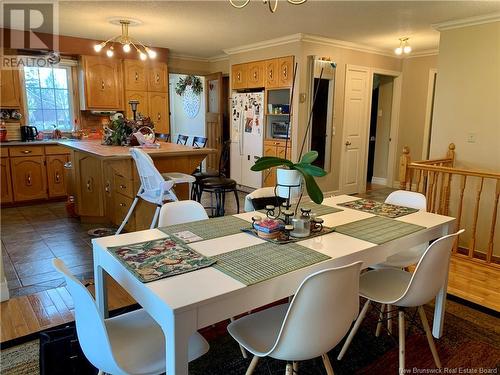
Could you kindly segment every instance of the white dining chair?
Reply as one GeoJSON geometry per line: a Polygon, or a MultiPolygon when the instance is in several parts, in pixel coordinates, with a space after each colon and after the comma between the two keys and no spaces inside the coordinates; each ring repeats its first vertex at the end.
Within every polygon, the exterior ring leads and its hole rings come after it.
{"type": "Polygon", "coordinates": [[[276,197],[275,192],[275,187],[265,187],[263,188],[259,188],[250,193],[246,195],[244,203],[244,208],[245,212],[250,212],[258,210],[264,208],[266,204],[271,204],[276,205],[285,200],[284,199],[276,197]],[[266,203],[259,207],[255,207],[254,200],[266,200],[266,203]]]}
{"type": "Polygon", "coordinates": [[[333,375],[333,370],[327,353],[340,342],[357,316],[359,309],[359,276],[362,262],[358,262],[342,267],[322,270],[309,276],[302,282],[290,303],[277,306],[239,318],[228,326],[228,331],[233,338],[254,356],[245,375],[252,374],[260,358],[268,356],[280,360],[293,361],[293,366],[287,363],[287,374],[291,374],[292,370],[296,371],[298,366],[297,362],[321,356],[328,375],[333,375]]]}
{"type": "Polygon", "coordinates": [[[164,201],[169,200],[174,201],[178,200],[173,189],[174,181],[169,179],[165,179],[157,169],[151,157],[145,152],[138,148],[131,148],[130,152],[135,163],[141,184],[134,200],[122,223],[115,234],[120,234],[130,218],[140,198],[157,206],[151,224],[150,229],[154,228],[158,219],[159,213],[164,201]]]}
{"type": "Polygon", "coordinates": [[[159,218],[158,226],[162,227],[170,225],[181,224],[189,222],[208,219],[209,218],[203,206],[199,202],[191,200],[185,200],[183,201],[178,201],[165,203],[161,208],[159,218]]]}
{"type": "MultiPolygon", "coordinates": [[[[56,258],[52,260],[54,268],[63,275],[69,292],[73,299],[75,315],[75,322],[78,339],[83,352],[88,360],[99,370],[99,375],[106,373],[116,375],[150,375],[166,373],[165,347],[165,339],[163,331],[157,323],[142,309],[127,313],[111,318],[103,319],[99,313],[92,295],[70,272],[62,260],[56,258]]],[[[209,343],[197,332],[189,338],[188,358],[190,362],[204,354],[209,350],[209,343]]]]}
{"type": "Polygon", "coordinates": [[[428,247],[418,263],[415,271],[411,273],[401,269],[387,268],[369,271],[360,276],[360,296],[367,299],[338,357],[338,361],[342,359],[367,312],[371,302],[398,307],[399,351],[399,374],[403,373],[405,366],[405,317],[404,308],[417,307],[418,311],[436,366],[441,369],[441,364],[423,306],[434,298],[445,283],[447,276],[452,247],[456,238],[465,231],[463,229],[455,233],[439,238],[428,247]]]}

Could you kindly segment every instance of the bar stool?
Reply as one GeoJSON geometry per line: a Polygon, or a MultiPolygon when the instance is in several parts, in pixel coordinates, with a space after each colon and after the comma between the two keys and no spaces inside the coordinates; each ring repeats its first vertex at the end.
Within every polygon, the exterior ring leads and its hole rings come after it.
{"type": "Polygon", "coordinates": [[[202,179],[199,185],[200,191],[200,198],[203,192],[208,192],[215,195],[216,200],[215,213],[214,213],[213,203],[211,208],[212,210],[212,217],[224,216],[225,210],[225,197],[227,192],[233,192],[236,200],[237,209],[237,213],[239,213],[239,199],[237,189],[237,184],[235,180],[221,176],[219,177],[213,177],[202,179]]]}
{"type": "Polygon", "coordinates": [[[162,205],[165,200],[178,201],[177,197],[173,191],[174,181],[170,179],[165,179],[159,171],[155,168],[153,161],[149,155],[141,149],[137,148],[131,148],[130,152],[135,162],[140,180],[141,184],[134,200],[126,216],[115,234],[119,235],[130,218],[140,198],[157,206],[150,228],[152,229],[155,227],[162,205]]]}
{"type": "Polygon", "coordinates": [[[186,145],[189,137],[190,136],[179,134],[177,138],[177,139],[176,143],[179,144],[186,145]]]}
{"type": "Polygon", "coordinates": [[[157,140],[166,142],[170,142],[170,139],[171,135],[167,133],[155,133],[155,136],[157,140]]]}

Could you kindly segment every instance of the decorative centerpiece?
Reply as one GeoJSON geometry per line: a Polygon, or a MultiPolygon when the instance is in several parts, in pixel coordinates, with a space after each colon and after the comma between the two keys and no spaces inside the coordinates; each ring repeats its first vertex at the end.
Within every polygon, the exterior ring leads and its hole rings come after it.
{"type": "Polygon", "coordinates": [[[109,145],[130,146],[136,146],[141,144],[137,139],[135,134],[140,133],[144,136],[140,138],[146,143],[146,138],[153,141],[149,143],[154,143],[154,124],[149,117],[145,117],[141,113],[137,113],[135,121],[126,119],[122,114],[118,113],[111,117],[111,122],[104,127],[103,144],[109,145]]]}

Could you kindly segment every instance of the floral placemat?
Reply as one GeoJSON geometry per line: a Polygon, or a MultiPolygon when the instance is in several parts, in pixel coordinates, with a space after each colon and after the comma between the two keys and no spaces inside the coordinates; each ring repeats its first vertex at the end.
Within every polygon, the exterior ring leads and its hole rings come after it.
{"type": "Polygon", "coordinates": [[[404,216],[413,213],[417,212],[420,210],[412,208],[396,205],[380,202],[368,199],[358,199],[358,200],[337,204],[341,206],[365,212],[380,216],[391,218],[396,218],[404,216]]]}
{"type": "Polygon", "coordinates": [[[145,283],[168,277],[193,271],[213,265],[216,261],[203,256],[192,249],[180,241],[171,237],[123,246],[113,247],[107,249],[131,272],[142,282],[145,283]]]}

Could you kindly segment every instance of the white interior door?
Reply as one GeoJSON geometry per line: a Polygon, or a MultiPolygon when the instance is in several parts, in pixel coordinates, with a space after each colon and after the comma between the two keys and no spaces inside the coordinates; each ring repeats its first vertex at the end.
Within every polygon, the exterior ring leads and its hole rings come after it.
{"type": "Polygon", "coordinates": [[[341,169],[341,192],[345,194],[363,193],[366,189],[365,165],[367,152],[367,135],[369,124],[369,106],[370,98],[369,94],[370,84],[370,73],[369,68],[347,65],[346,71],[345,94],[343,128],[343,147],[341,169]]]}

